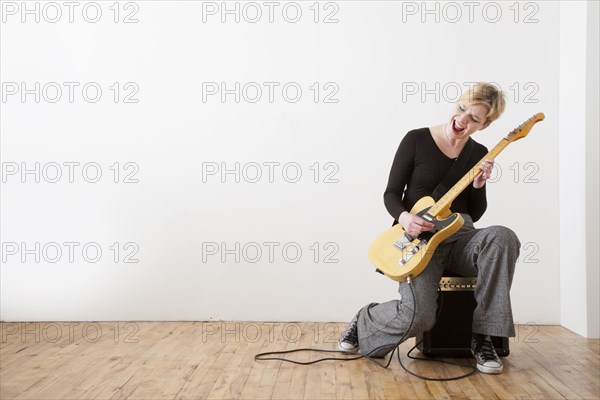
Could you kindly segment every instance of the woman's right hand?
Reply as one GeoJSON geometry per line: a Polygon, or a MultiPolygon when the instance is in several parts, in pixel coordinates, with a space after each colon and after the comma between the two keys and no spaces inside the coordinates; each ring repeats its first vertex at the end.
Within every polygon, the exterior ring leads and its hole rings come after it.
{"type": "Polygon", "coordinates": [[[421,233],[427,231],[431,231],[435,226],[434,224],[427,221],[416,215],[410,213],[405,211],[401,213],[398,221],[402,226],[407,233],[414,237],[418,237],[421,233]]]}

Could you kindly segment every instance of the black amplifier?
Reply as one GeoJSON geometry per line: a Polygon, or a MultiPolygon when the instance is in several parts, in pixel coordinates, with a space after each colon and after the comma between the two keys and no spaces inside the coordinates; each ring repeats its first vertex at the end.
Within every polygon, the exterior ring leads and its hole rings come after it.
{"type": "MultiPolygon", "coordinates": [[[[416,342],[423,341],[417,347],[425,356],[464,357],[472,357],[470,349],[472,334],[472,322],[473,312],[476,306],[474,295],[476,284],[476,277],[455,277],[443,276],[439,286],[438,307],[441,311],[434,327],[416,338],[416,342]]],[[[498,356],[504,357],[509,355],[509,338],[491,337],[498,356]]]]}

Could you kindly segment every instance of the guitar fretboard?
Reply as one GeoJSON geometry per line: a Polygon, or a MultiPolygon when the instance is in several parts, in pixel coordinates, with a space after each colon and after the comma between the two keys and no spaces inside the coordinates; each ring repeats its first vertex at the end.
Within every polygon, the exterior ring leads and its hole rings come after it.
{"type": "Polygon", "coordinates": [[[435,205],[431,207],[428,213],[432,216],[435,217],[444,211],[449,209],[454,199],[459,196],[462,191],[470,184],[473,182],[476,177],[482,171],[478,168],[485,160],[490,158],[493,159],[511,143],[508,139],[504,138],[486,155],[451,188],[444,196],[437,201],[435,205]]]}

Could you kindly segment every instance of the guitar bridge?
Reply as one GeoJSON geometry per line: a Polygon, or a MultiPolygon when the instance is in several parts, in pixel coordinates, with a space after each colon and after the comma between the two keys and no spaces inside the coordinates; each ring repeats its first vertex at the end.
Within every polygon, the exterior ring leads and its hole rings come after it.
{"type": "Polygon", "coordinates": [[[393,244],[397,249],[402,250],[409,246],[411,244],[411,240],[404,235],[399,239],[397,240],[393,244]]]}
{"type": "Polygon", "coordinates": [[[417,244],[413,245],[410,249],[409,248],[404,256],[405,257],[400,258],[399,262],[400,266],[402,266],[412,259],[412,258],[421,248],[427,244],[427,240],[420,240],[417,244]]]}

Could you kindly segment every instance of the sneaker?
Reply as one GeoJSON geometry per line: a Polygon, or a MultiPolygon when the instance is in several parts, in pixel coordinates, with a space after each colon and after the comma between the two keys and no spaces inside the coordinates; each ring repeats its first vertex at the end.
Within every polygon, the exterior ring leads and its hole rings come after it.
{"type": "Polygon", "coordinates": [[[490,337],[479,334],[473,334],[471,346],[471,351],[477,362],[477,369],[481,372],[489,374],[500,374],[503,370],[503,365],[499,357],[496,352],[490,337]]]}
{"type": "Polygon", "coordinates": [[[357,322],[358,316],[355,316],[346,329],[341,334],[339,339],[338,344],[339,349],[343,351],[356,353],[359,349],[358,339],[358,335],[357,322]]]}

